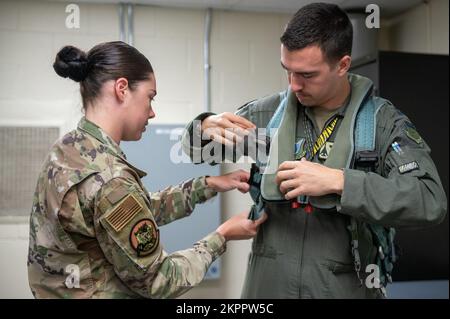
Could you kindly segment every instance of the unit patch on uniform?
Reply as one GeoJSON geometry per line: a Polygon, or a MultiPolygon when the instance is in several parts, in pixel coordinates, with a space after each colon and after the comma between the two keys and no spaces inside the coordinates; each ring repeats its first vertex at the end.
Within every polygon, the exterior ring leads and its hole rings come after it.
{"type": "Polygon", "coordinates": [[[419,144],[422,142],[422,138],[421,137],[417,131],[412,123],[408,122],[406,122],[405,125],[405,132],[408,137],[412,140],[418,144],[419,144]]]}
{"type": "Polygon", "coordinates": [[[106,218],[106,220],[117,233],[124,228],[136,215],[138,213],[142,210],[142,206],[133,195],[130,194],[123,200],[121,204],[112,211],[106,218]]]}
{"type": "Polygon", "coordinates": [[[295,144],[294,147],[294,151],[295,159],[298,160],[299,160],[306,155],[305,140],[304,138],[300,138],[295,144]]]}
{"type": "Polygon", "coordinates": [[[330,153],[332,147],[334,143],[332,142],[327,142],[320,148],[319,153],[319,159],[324,160],[326,160],[328,157],[330,153]]]}
{"type": "Polygon", "coordinates": [[[159,231],[156,227],[154,222],[149,219],[142,219],[133,226],[130,233],[130,243],[132,247],[137,253],[138,257],[146,256],[152,253],[157,247],[159,243],[159,231]]]}
{"type": "Polygon", "coordinates": [[[403,174],[407,172],[409,172],[420,168],[419,167],[418,162],[414,161],[406,164],[404,164],[398,167],[400,173],[403,174]]]}

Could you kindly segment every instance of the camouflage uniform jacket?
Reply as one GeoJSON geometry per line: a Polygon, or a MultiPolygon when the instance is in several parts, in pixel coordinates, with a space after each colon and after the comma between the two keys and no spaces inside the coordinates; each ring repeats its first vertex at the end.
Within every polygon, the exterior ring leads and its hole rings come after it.
{"type": "Polygon", "coordinates": [[[146,174],[128,163],[119,146],[96,125],[83,118],[79,123],[77,129],[70,132],[53,145],[38,180],[30,220],[30,236],[28,262],[29,285],[36,298],[160,298],[175,297],[185,292],[202,280],[211,263],[225,251],[225,239],[220,234],[213,232],[195,244],[193,248],[168,254],[163,249],[159,241],[159,226],[189,215],[196,205],[217,194],[206,185],[205,177],[191,179],[175,187],[169,187],[161,192],[148,193],[140,180],[146,174]]]}

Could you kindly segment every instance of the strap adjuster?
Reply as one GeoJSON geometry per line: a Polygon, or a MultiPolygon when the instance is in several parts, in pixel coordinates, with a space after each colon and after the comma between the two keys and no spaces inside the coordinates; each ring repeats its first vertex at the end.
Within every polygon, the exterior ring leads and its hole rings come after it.
{"type": "Polygon", "coordinates": [[[378,155],[376,151],[357,151],[356,154],[355,159],[355,163],[357,167],[374,167],[378,160],[378,155]]]}

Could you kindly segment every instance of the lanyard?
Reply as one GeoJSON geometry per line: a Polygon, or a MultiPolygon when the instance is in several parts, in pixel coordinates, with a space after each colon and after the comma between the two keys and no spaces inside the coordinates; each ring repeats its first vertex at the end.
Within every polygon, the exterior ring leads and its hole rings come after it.
{"type": "Polygon", "coordinates": [[[309,123],[307,121],[306,114],[304,111],[304,126],[306,133],[306,144],[307,148],[306,159],[311,161],[324,144],[326,143],[334,131],[338,120],[338,115],[325,127],[323,129],[321,133],[316,140],[313,146],[313,140],[309,123]]]}
{"type": "MultiPolygon", "coordinates": [[[[304,111],[304,128],[306,132],[306,143],[307,151],[305,156],[307,160],[311,161],[324,144],[326,143],[334,131],[338,120],[338,115],[325,127],[323,129],[321,133],[318,137],[313,146],[313,140],[311,132],[311,128],[307,120],[306,114],[304,111]]],[[[293,200],[291,204],[292,208],[298,208],[301,204],[305,205],[303,210],[308,214],[312,213],[313,209],[312,205],[308,202],[307,196],[302,195],[297,198],[297,200],[293,200]]]]}

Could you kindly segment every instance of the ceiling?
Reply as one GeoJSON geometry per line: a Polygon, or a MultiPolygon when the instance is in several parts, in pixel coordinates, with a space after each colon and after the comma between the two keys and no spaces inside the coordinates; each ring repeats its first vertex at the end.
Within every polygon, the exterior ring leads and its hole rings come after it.
{"type": "MultiPolygon", "coordinates": [[[[242,11],[266,12],[287,13],[295,13],[298,9],[306,4],[318,1],[302,0],[121,0],[78,0],[77,3],[119,3],[121,2],[169,7],[188,8],[211,8],[242,11]]],[[[389,18],[399,14],[425,1],[423,0],[380,0],[376,1],[372,0],[325,0],[325,2],[335,3],[345,9],[364,8],[369,4],[374,3],[380,7],[380,12],[381,18],[389,18]]],[[[73,0],[54,0],[56,1],[73,3],[73,0]]]]}

